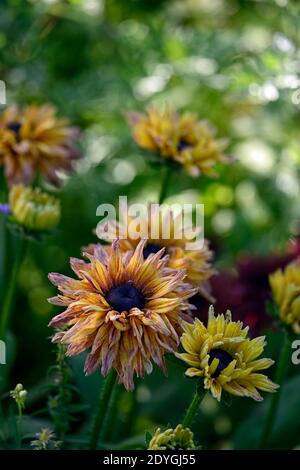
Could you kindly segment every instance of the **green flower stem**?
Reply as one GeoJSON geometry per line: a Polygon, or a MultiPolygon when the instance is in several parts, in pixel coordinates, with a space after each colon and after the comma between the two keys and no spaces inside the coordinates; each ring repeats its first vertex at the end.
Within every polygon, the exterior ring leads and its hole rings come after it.
{"type": "Polygon", "coordinates": [[[6,216],[0,213],[0,248],[1,252],[0,261],[0,297],[1,301],[4,297],[4,293],[5,293],[4,287],[6,275],[7,253],[7,237],[6,220],[6,216]]]}
{"type": "MultiPolygon", "coordinates": [[[[8,256],[7,257],[8,251],[8,236],[6,222],[8,217],[4,214],[0,213],[0,253],[1,251],[0,260],[0,305],[2,305],[2,301],[4,297],[5,291],[5,285],[7,260],[8,256]]],[[[6,203],[7,199],[7,188],[6,179],[4,173],[3,166],[0,170],[0,203],[6,203]]]]}
{"type": "Polygon", "coordinates": [[[2,167],[0,171],[0,202],[5,202],[7,199],[8,188],[7,187],[6,176],[5,178],[3,167],[2,167]]]}
{"type": "Polygon", "coordinates": [[[25,255],[27,244],[27,240],[23,237],[18,239],[18,244],[16,250],[14,262],[10,280],[4,301],[3,308],[1,313],[0,324],[0,339],[5,340],[6,334],[9,327],[12,311],[16,286],[19,270],[25,255]]]}
{"type": "Polygon", "coordinates": [[[23,432],[23,418],[22,407],[20,403],[17,403],[18,412],[17,421],[17,449],[19,450],[21,449],[23,432]]]}
{"type": "MultiPolygon", "coordinates": [[[[139,405],[137,399],[137,391],[138,385],[140,381],[140,378],[136,377],[135,382],[135,387],[133,391],[131,393],[129,399],[130,399],[130,403],[128,413],[126,414],[125,421],[122,426],[126,431],[126,435],[128,438],[132,436],[134,424],[136,420],[139,410],[139,405]]],[[[122,433],[122,428],[121,431],[122,433]]]]}
{"type": "Polygon", "coordinates": [[[101,432],[99,437],[101,443],[111,442],[114,434],[115,424],[115,418],[117,414],[118,407],[119,401],[122,391],[122,387],[116,382],[115,382],[112,393],[110,401],[108,405],[107,410],[105,421],[101,432]]]}
{"type": "Polygon", "coordinates": [[[277,413],[281,392],[282,384],[286,375],[287,371],[291,348],[289,333],[285,330],[284,334],[284,338],[281,351],[280,356],[275,375],[275,383],[281,386],[277,391],[271,398],[271,402],[265,420],[261,437],[260,448],[263,449],[268,445],[269,439],[272,432],[273,426],[277,413]]]}
{"type": "Polygon", "coordinates": [[[117,377],[116,371],[113,368],[109,373],[105,379],[103,386],[101,391],[99,404],[97,413],[92,431],[91,438],[89,444],[89,450],[96,450],[98,441],[100,436],[103,431],[103,427],[105,422],[105,418],[108,411],[108,407],[111,396],[117,377]]]}
{"type": "Polygon", "coordinates": [[[161,185],[161,189],[160,191],[158,203],[161,204],[162,204],[166,197],[168,192],[168,186],[169,180],[171,173],[171,165],[166,165],[166,168],[164,169],[164,173],[161,185]]]}
{"type": "Polygon", "coordinates": [[[188,409],[187,410],[182,423],[183,427],[190,427],[196,415],[199,410],[199,407],[202,401],[206,394],[206,390],[203,388],[199,389],[197,386],[197,388],[192,401],[188,409]]]}

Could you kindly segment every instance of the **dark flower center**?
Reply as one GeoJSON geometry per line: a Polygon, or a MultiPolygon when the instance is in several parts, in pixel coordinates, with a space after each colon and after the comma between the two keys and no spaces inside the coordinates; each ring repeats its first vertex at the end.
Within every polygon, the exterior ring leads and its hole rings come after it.
{"type": "Polygon", "coordinates": [[[192,146],[191,145],[191,144],[184,139],[181,139],[178,144],[177,146],[177,150],[180,152],[192,146]]]}
{"type": "Polygon", "coordinates": [[[20,122],[16,121],[10,123],[6,126],[7,128],[7,129],[16,134],[17,138],[19,135],[19,134],[21,127],[22,126],[20,122]]]}
{"type": "Polygon", "coordinates": [[[158,244],[152,243],[147,243],[143,250],[143,255],[146,260],[150,254],[154,254],[161,250],[162,248],[163,247],[158,244]]]}
{"type": "Polygon", "coordinates": [[[131,281],[126,282],[114,287],[110,290],[106,296],[107,301],[115,310],[120,311],[128,311],[133,308],[143,309],[145,303],[145,299],[141,291],[135,287],[131,281]]]}
{"type": "Polygon", "coordinates": [[[219,360],[219,363],[215,371],[212,375],[213,378],[217,378],[224,369],[231,363],[233,359],[231,355],[227,352],[221,349],[217,348],[212,350],[209,353],[209,362],[208,360],[209,365],[212,363],[215,358],[219,360]]]}

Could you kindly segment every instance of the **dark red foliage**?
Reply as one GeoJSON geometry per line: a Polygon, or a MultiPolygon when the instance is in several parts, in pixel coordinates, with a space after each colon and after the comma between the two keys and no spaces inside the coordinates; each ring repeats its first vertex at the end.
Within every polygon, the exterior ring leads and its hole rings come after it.
{"type": "MultiPolygon", "coordinates": [[[[248,254],[239,258],[236,265],[234,273],[222,271],[215,275],[211,280],[212,295],[216,298],[215,308],[217,312],[224,312],[230,308],[234,320],[242,320],[244,324],[249,326],[251,335],[254,336],[261,334],[264,329],[272,324],[272,318],[268,315],[266,307],[267,300],[270,298],[270,289],[268,279],[269,275],[277,269],[285,267],[290,262],[294,259],[300,256],[300,244],[298,239],[295,242],[291,243],[286,253],[281,255],[272,254],[267,256],[255,256],[248,254]]],[[[199,318],[205,323],[207,322],[207,314],[209,303],[198,295],[191,299],[196,308],[195,316],[199,318]]]]}

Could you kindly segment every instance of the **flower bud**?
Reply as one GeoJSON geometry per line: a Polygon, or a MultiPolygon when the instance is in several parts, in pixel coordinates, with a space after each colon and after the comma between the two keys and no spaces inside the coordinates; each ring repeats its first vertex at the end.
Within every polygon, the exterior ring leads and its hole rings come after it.
{"type": "Polygon", "coordinates": [[[49,230],[55,227],[59,221],[61,212],[60,209],[60,203],[55,197],[44,192],[39,188],[26,187],[22,185],[14,185],[10,191],[9,198],[11,213],[16,222],[21,225],[30,230],[41,231],[49,230]]]}
{"type": "Polygon", "coordinates": [[[195,444],[193,439],[193,435],[192,431],[188,428],[183,427],[181,423],[174,429],[170,428],[162,432],[159,427],[150,441],[148,449],[151,450],[165,450],[169,449],[178,450],[194,450],[197,448],[195,444]]]}

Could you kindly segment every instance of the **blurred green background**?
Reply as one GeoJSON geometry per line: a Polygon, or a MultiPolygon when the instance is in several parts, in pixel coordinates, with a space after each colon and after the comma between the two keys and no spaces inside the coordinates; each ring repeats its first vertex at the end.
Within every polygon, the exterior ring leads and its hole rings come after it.
{"type": "MultiPolygon", "coordinates": [[[[299,131],[300,99],[299,2],[284,0],[125,0],[2,0],[0,4],[0,77],[7,85],[7,103],[54,102],[59,111],[82,129],[81,145],[85,157],[77,164],[75,175],[65,179],[61,193],[63,216],[57,233],[44,244],[32,244],[20,274],[13,327],[15,360],[9,374],[7,389],[22,381],[32,396],[28,412],[35,411],[43,401],[43,383],[47,382],[47,370],[55,360],[55,349],[49,340],[50,332],[46,324],[55,312],[46,300],[54,291],[46,278],[49,271],[70,273],[68,262],[70,256],[79,256],[81,247],[96,240],[93,231],[97,223],[96,208],[101,202],[116,202],[118,195],[128,195],[130,201],[155,200],[160,188],[160,170],[152,167],[132,141],[123,113],[133,109],[143,110],[150,102],[162,106],[170,103],[175,109],[194,111],[212,123],[220,136],[229,138],[229,153],[237,159],[236,163],[221,170],[219,179],[200,178],[192,181],[185,173],[173,176],[170,186],[170,200],[205,203],[205,235],[217,246],[216,266],[229,268],[243,252],[266,253],[282,249],[293,234],[297,233],[299,221],[299,131]]],[[[144,433],[145,428],[152,430],[158,424],[177,424],[191,397],[193,384],[183,378],[183,370],[173,365],[168,379],[159,371],[138,384],[136,407],[131,406],[132,397],[125,392],[120,395],[119,421],[114,432],[117,438],[144,433]],[[137,417],[135,425],[129,429],[128,422],[130,412],[137,417]]],[[[218,406],[208,397],[194,428],[198,441],[212,448],[250,447],[255,445],[255,431],[264,412],[264,405],[256,405],[247,400],[234,400],[232,407],[218,406]],[[242,421],[253,410],[250,421],[242,421]]],[[[300,418],[299,380],[294,373],[284,394],[290,399],[284,400],[273,443],[276,448],[300,445],[300,418]]],[[[74,382],[88,408],[80,412],[77,421],[72,424],[72,434],[79,436],[84,431],[97,399],[100,374],[85,379],[82,371],[83,357],[70,361],[74,382]]],[[[28,433],[38,429],[48,418],[42,415],[28,420],[28,433]]]]}

